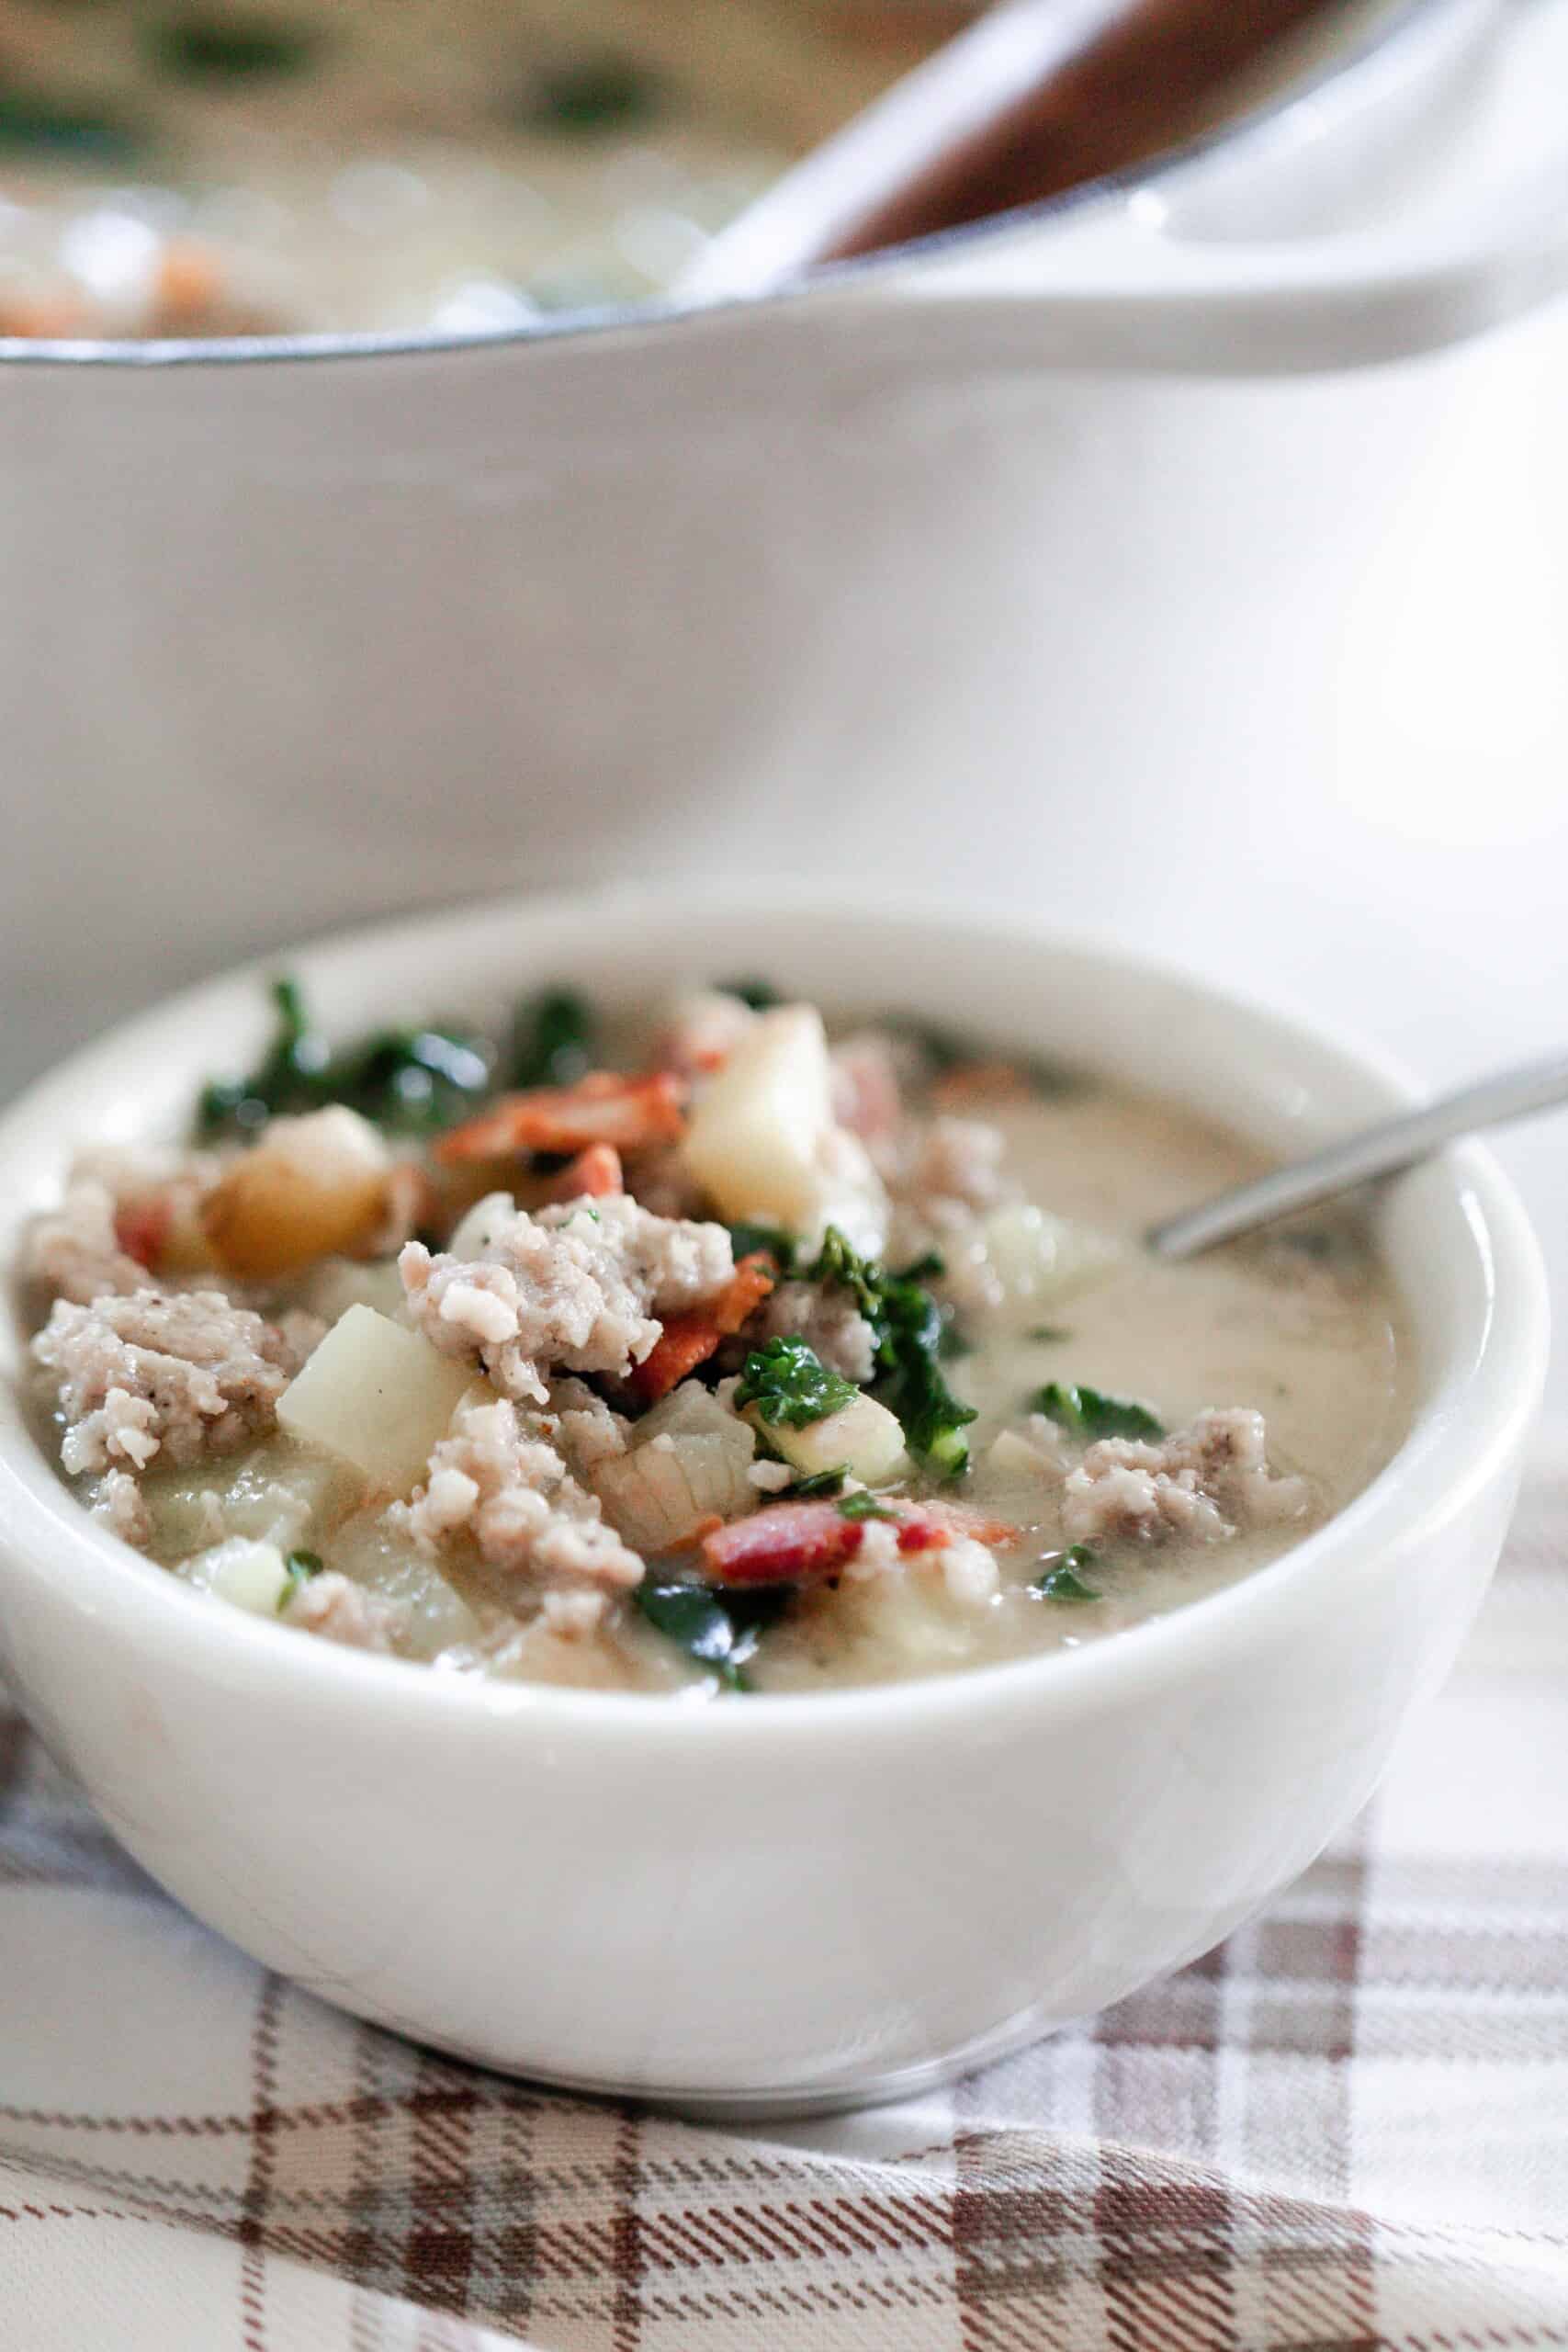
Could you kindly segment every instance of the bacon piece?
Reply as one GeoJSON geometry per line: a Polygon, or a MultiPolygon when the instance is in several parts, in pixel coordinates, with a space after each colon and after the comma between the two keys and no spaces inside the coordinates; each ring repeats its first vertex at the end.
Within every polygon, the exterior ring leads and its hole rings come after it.
{"type": "Polygon", "coordinates": [[[224,290],[222,273],[215,254],[208,248],[191,240],[171,240],[165,246],[158,263],[155,281],[153,322],[161,333],[177,333],[181,328],[199,324],[220,305],[224,290]]]}
{"type": "MultiPolygon", "coordinates": [[[[726,1526],[704,1539],[701,1548],[706,1571],[718,1582],[736,1586],[789,1583],[826,1578],[838,1572],[862,1547],[866,1521],[843,1518],[835,1501],[778,1502],[726,1526]]],[[[896,1522],[897,1549],[910,1555],[941,1548],[958,1535],[995,1546],[1015,1541],[1019,1532],[1015,1526],[961,1505],[939,1503],[884,1503],[896,1522]]]]}
{"type": "Polygon", "coordinates": [[[1016,1065],[999,1059],[960,1064],[944,1072],[933,1081],[928,1092],[931,1106],[943,1111],[961,1111],[976,1103],[1020,1099],[1034,1091],[1026,1073],[1016,1065]]]}
{"type": "Polygon", "coordinates": [[[174,1216],[170,1203],[163,1197],[154,1196],[120,1202],[116,1207],[114,1218],[115,1238],[122,1252],[148,1270],[155,1268],[170,1238],[174,1216]]]}
{"type": "Polygon", "coordinates": [[[581,1197],[604,1198],[622,1194],[626,1189],[620,1155],[615,1148],[607,1143],[595,1143],[583,1149],[551,1183],[546,1196],[547,1203],[564,1203],[581,1197]]]}
{"type": "Polygon", "coordinates": [[[723,1292],[712,1314],[721,1336],[729,1336],[739,1331],[756,1309],[772,1293],[777,1283],[777,1269],[767,1250],[757,1250],[738,1261],[732,1278],[723,1292]]]}
{"type": "Polygon", "coordinates": [[[631,1385],[648,1403],[656,1402],[716,1352],[722,1340],[739,1330],[775,1286],[776,1272],[766,1252],[757,1251],[739,1261],[732,1278],[711,1307],[668,1317],[654,1348],[630,1375],[631,1385]]]}
{"type": "Polygon", "coordinates": [[[637,1079],[608,1072],[592,1072],[570,1087],[536,1089],[503,1097],[488,1111],[441,1136],[434,1147],[436,1158],[446,1164],[500,1158],[517,1152],[579,1152],[600,1143],[622,1150],[677,1140],[683,1133],[685,1088],[672,1073],[660,1070],[637,1079]]]}
{"type": "Polygon", "coordinates": [[[87,306],[73,295],[42,293],[33,297],[12,297],[0,305],[0,338],[54,340],[82,337],[91,332],[87,306]]]}
{"type": "Polygon", "coordinates": [[[660,1339],[644,1361],[633,1368],[628,1383],[638,1396],[649,1404],[656,1403],[716,1351],[721,1336],[709,1315],[696,1312],[671,1317],[665,1321],[660,1339]]]}

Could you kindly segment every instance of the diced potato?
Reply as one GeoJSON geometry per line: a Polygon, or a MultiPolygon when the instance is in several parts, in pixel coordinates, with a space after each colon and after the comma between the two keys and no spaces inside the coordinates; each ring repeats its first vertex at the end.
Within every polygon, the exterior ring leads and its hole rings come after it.
{"type": "Polygon", "coordinates": [[[234,1536],[197,1555],[186,1566],[184,1572],[196,1587],[260,1617],[274,1617],[293,1581],[281,1551],[271,1544],[234,1536]]]}
{"type": "Polygon", "coordinates": [[[758,1018],[696,1104],[683,1148],[687,1164],[728,1220],[754,1217],[798,1231],[809,1222],[818,1195],[821,1148],[832,1126],[831,1078],[826,1037],[820,1015],[810,1007],[787,1005],[758,1018]]]}
{"type": "Polygon", "coordinates": [[[883,1483],[908,1470],[902,1429],[895,1415],[873,1397],[862,1394],[832,1414],[799,1428],[763,1422],[755,1405],[746,1409],[746,1418],[765,1433],[768,1443],[801,1476],[813,1476],[840,1466],[866,1484],[883,1483]]]}
{"type": "Polygon", "coordinates": [[[1062,1298],[1110,1275],[1122,1261],[1120,1244],[1092,1227],[1065,1220],[1032,1204],[1017,1204],[998,1208],[984,1220],[982,1230],[986,1259],[1009,1303],[1033,1304],[1062,1298]]]}
{"type": "Polygon", "coordinates": [[[986,1458],[989,1469],[996,1476],[1032,1484],[1065,1476],[1067,1464],[1047,1433],[1042,1420],[1035,1428],[1026,1426],[1025,1430],[1002,1430],[988,1448],[986,1458]]]}
{"type": "Polygon", "coordinates": [[[336,1105],[305,1116],[275,1120],[258,1144],[233,1161],[204,1203],[201,1220],[208,1238],[223,1269],[243,1278],[265,1280],[293,1272],[324,1256],[363,1246],[384,1212],[389,1160],[385,1142],[371,1124],[345,1106],[336,1105]]]}
{"type": "Polygon", "coordinates": [[[378,1493],[404,1496],[423,1478],[434,1446],[446,1433],[455,1408],[471,1385],[471,1370],[464,1362],[443,1356],[422,1337],[363,1306],[354,1306],[323,1339],[278,1403],[277,1421],[289,1434],[350,1462],[378,1493]]]}

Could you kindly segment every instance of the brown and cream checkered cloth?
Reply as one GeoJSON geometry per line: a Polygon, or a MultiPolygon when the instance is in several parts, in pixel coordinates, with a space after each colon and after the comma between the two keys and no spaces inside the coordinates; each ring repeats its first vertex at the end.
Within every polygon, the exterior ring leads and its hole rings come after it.
{"type": "Polygon", "coordinates": [[[1162,2352],[1568,2346],[1568,1430],[1540,1455],[1501,1578],[1449,1690],[1411,1729],[1371,1812],[1260,1920],[1186,1972],[1024,2055],[914,2106],[742,2136],[541,2094],[435,2058],[352,2022],[254,1969],[159,1895],[49,1768],[16,1717],[0,1713],[0,2345],[13,2352],[488,2352],[520,2344],[566,2352],[1162,2352]]]}

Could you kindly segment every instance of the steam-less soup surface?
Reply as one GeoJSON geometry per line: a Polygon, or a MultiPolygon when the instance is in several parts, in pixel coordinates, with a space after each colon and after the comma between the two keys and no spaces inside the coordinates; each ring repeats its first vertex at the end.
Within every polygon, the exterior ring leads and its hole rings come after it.
{"type": "Polygon", "coordinates": [[[281,983],[276,1040],[256,1071],[208,1087],[191,1148],[88,1153],[25,1250],[39,1404],[65,1473],[105,1522],[204,1593],[293,1630],[467,1674],[725,1699],[927,1676],[1091,1641],[1232,1582],[1274,1558],[1351,1498],[1389,1458],[1407,1426],[1406,1351],[1398,1305],[1358,1222],[1337,1215],[1184,1266],[1151,1261],[1135,1238],[1151,1218],[1256,1170],[1256,1154],[1179,1108],[886,1021],[828,1035],[819,1012],[752,986],[686,993],[650,1028],[603,1028],[592,1006],[561,990],[527,1003],[509,1037],[413,1027],[332,1046],[281,983]]]}
{"type": "Polygon", "coordinates": [[[716,232],[778,174],[976,14],[969,0],[108,0],[62,9],[59,0],[0,0],[0,334],[51,337],[439,328],[472,333],[519,325],[540,312],[644,300],[666,288],[716,232]]]}

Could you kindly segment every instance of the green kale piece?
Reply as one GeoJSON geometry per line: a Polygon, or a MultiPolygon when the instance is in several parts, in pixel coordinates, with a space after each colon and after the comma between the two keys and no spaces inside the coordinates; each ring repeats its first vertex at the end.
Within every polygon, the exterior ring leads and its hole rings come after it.
{"type": "Polygon", "coordinates": [[[1066,1433],[1088,1442],[1111,1437],[1156,1441],[1166,1435],[1164,1425],[1149,1409],[1138,1402],[1105,1394],[1089,1385],[1052,1383],[1042,1387],[1033,1397],[1033,1408],[1046,1415],[1066,1433]]]}
{"type": "Polygon", "coordinates": [[[743,1219],[729,1227],[734,1257],[738,1262],[744,1257],[761,1251],[773,1258],[783,1277],[790,1277],[796,1270],[797,1246],[793,1237],[783,1229],[769,1224],[743,1219]]]}
{"type": "Polygon", "coordinates": [[[871,1391],[898,1417],[911,1449],[942,1476],[960,1476],[969,1466],[969,1443],[964,1430],[977,1416],[950,1390],[940,1366],[945,1325],[942,1310],[917,1276],[933,1268],[928,1259],[905,1274],[894,1275],[858,1255],[839,1228],[830,1226],[807,1278],[849,1290],[874,1334],[876,1370],[871,1391]]]}
{"type": "Polygon", "coordinates": [[[1034,1578],[1034,1589],[1046,1599],[1063,1602],[1085,1602],[1097,1600],[1103,1597],[1100,1591],[1084,1581],[1082,1572],[1094,1569],[1098,1557],[1090,1546],[1078,1543],[1062,1553],[1047,1555],[1041,1573],[1034,1578]]]}
{"type": "Polygon", "coordinates": [[[802,1428],[825,1418],[853,1401],[860,1392],[855,1385],[825,1365],[805,1340],[794,1335],[773,1338],[748,1355],[734,1399],[738,1408],[755,1404],[763,1423],[802,1428]]]}
{"type": "Polygon", "coordinates": [[[575,991],[558,988],[542,993],[521,1007],[517,1018],[511,1082],[519,1089],[571,1085],[592,1069],[596,1052],[596,1022],[589,1003],[575,991]]]}
{"type": "Polygon", "coordinates": [[[784,1001],[775,986],[764,978],[750,977],[718,982],[716,986],[720,993],[738,998],[754,1012],[765,1012],[777,1006],[784,1001]]]}
{"type": "Polygon", "coordinates": [[[830,1498],[838,1495],[848,1474],[848,1464],[841,1464],[796,1480],[782,1491],[780,1499],[796,1501],[830,1498]]]}
{"type": "Polygon", "coordinates": [[[277,1613],[281,1614],[298,1590],[312,1577],[323,1572],[324,1563],[319,1553],[304,1548],[294,1548],[286,1554],[284,1565],[288,1576],[288,1582],[279,1597],[276,1606],[277,1613]]]}
{"type": "Polygon", "coordinates": [[[657,82],[629,59],[611,53],[581,57],[555,65],[534,76],[518,113],[524,128],[577,136],[596,135],[646,119],[658,110],[660,93],[657,82]]]}
{"type": "Polygon", "coordinates": [[[297,74],[307,63],[317,44],[315,33],[302,26],[264,14],[222,16],[194,12],[175,14],[151,25],[145,38],[153,60],[179,78],[196,81],[223,81],[278,78],[297,74]]]}
{"type": "Polygon", "coordinates": [[[270,989],[278,1021],[274,1038],[257,1069],[245,1077],[210,1081],[198,1098],[197,1128],[203,1139],[254,1134],[274,1115],[306,1113],[334,1103],[345,1103],[384,1128],[423,1133],[445,1126],[474,1106],[490,1089],[494,1054],[487,1040],[432,1027],[381,1030],[335,1052],[312,1024],[297,981],[279,977],[270,989]]]}
{"type": "Polygon", "coordinates": [[[632,1593],[632,1600],[648,1623],[694,1661],[714,1672],[726,1689],[743,1693],[752,1687],[744,1668],[754,1656],[762,1632],[777,1619],[791,1600],[793,1589],[786,1586],[727,1591],[692,1581],[661,1581],[649,1576],[632,1593]]]}
{"type": "Polygon", "coordinates": [[[857,1522],[871,1521],[896,1521],[897,1515],[884,1505],[874,1495],[868,1491],[859,1491],[843,1498],[838,1503],[839,1515],[847,1521],[857,1522]]]}

